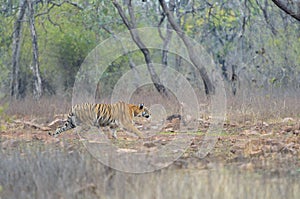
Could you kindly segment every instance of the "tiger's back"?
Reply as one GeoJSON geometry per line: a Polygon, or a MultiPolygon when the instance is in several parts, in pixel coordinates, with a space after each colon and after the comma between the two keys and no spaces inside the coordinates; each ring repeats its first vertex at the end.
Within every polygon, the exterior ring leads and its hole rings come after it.
{"type": "MultiPolygon", "coordinates": [[[[56,130],[54,134],[48,133],[54,136],[80,125],[86,125],[100,127],[110,126],[111,129],[115,129],[118,125],[119,126],[125,129],[134,133],[139,137],[143,137],[141,133],[137,128],[133,126],[133,117],[141,116],[148,118],[150,117],[150,113],[148,109],[142,104],[136,105],[131,104],[127,104],[123,102],[119,102],[115,104],[92,104],[86,103],[73,106],[71,112],[68,116],[66,123],[61,127],[56,130]]],[[[116,132],[114,131],[112,136],[116,138],[116,132]]]]}

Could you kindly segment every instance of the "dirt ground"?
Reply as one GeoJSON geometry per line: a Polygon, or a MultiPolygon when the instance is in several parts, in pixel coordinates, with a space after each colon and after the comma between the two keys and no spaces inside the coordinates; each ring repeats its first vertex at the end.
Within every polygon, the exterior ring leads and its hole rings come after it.
{"type": "MultiPolygon", "coordinates": [[[[209,121],[202,121],[198,132],[194,133],[190,142],[190,145],[180,158],[173,163],[170,167],[183,168],[197,168],[202,169],[209,168],[211,164],[226,165],[234,165],[243,170],[257,171],[261,170],[274,171],[300,172],[300,118],[285,118],[280,121],[271,122],[245,123],[241,124],[235,123],[225,123],[223,130],[218,136],[217,141],[212,151],[211,150],[205,158],[200,159],[195,155],[204,138],[206,132],[209,126],[209,121]]],[[[55,121],[48,125],[36,123],[36,120],[21,118],[8,121],[1,121],[0,136],[0,145],[2,150],[17,147],[23,142],[32,143],[41,143],[45,145],[55,145],[69,150],[73,150],[80,146],[79,137],[74,131],[68,131],[55,138],[48,135],[48,131],[52,131],[63,122],[55,121]]],[[[164,145],[171,140],[176,139],[176,129],[179,121],[175,119],[166,124],[163,133],[159,133],[141,142],[143,144],[135,145],[134,138],[123,132],[118,132],[118,139],[111,141],[118,147],[124,149],[128,148],[133,149],[142,146],[147,149],[154,149],[164,145]]]]}

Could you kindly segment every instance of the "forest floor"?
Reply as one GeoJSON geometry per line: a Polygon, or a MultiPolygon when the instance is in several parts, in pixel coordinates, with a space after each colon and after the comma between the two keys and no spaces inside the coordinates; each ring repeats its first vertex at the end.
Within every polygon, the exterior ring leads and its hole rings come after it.
{"type": "Polygon", "coordinates": [[[215,142],[212,148],[205,157],[199,158],[199,149],[203,148],[210,124],[208,119],[200,122],[198,131],[185,133],[178,133],[178,118],[167,122],[160,132],[149,136],[146,125],[136,124],[147,137],[143,139],[138,139],[126,132],[118,130],[118,139],[107,138],[102,132],[89,131],[87,135],[94,135],[85,139],[85,134],[77,129],[64,132],[57,137],[48,136],[48,131],[55,131],[56,127],[63,124],[63,120],[45,121],[40,118],[27,117],[0,119],[0,198],[144,198],[273,198],[299,198],[300,194],[300,118],[284,118],[276,121],[240,122],[226,122],[218,135],[212,136],[215,142]],[[166,165],[159,158],[164,155],[177,154],[179,150],[180,154],[166,165]],[[100,139],[101,135],[116,148],[115,153],[100,139]],[[180,142],[187,135],[189,139],[185,148],[181,150],[180,142]],[[174,147],[166,152],[160,151],[174,141],[174,147]],[[152,158],[151,153],[157,151],[158,156],[152,158]],[[145,155],[143,160],[139,155],[140,151],[145,155]],[[103,164],[102,160],[107,160],[109,164],[103,164]],[[92,149],[96,150],[94,155],[92,149]]]}
{"type": "MultiPolygon", "coordinates": [[[[219,134],[215,145],[205,158],[200,159],[195,155],[204,138],[206,132],[209,126],[208,122],[203,122],[199,128],[199,132],[194,133],[189,145],[180,158],[175,161],[170,167],[183,168],[198,168],[202,169],[209,168],[211,164],[225,165],[234,165],[243,170],[258,171],[258,170],[277,171],[284,171],[300,173],[300,118],[285,118],[280,121],[251,123],[247,122],[242,124],[236,123],[228,123],[224,124],[223,131],[219,134]]],[[[45,145],[55,145],[55,147],[63,148],[67,150],[75,150],[81,148],[80,140],[80,136],[73,131],[66,132],[55,138],[48,135],[48,131],[53,131],[58,125],[56,121],[49,125],[39,124],[34,120],[26,118],[18,119],[5,121],[1,121],[0,136],[0,146],[3,151],[15,148],[26,143],[32,144],[37,143],[45,145]]],[[[134,138],[126,133],[122,132],[118,132],[118,140],[111,140],[114,145],[124,150],[121,152],[136,150],[140,150],[135,147],[141,147],[147,150],[154,150],[163,145],[176,138],[176,125],[177,120],[169,121],[167,131],[155,135],[141,142],[142,144],[135,145],[134,138]]],[[[60,120],[59,124],[63,124],[60,120]]]]}

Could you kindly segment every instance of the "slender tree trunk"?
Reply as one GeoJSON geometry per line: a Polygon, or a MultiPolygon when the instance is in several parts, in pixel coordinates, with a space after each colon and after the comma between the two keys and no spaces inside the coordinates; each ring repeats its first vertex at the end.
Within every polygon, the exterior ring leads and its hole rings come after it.
{"type": "MultiPolygon", "coordinates": [[[[173,33],[171,29],[172,28],[169,22],[167,22],[166,36],[163,36],[160,29],[161,25],[166,17],[164,13],[158,25],[158,29],[161,39],[162,37],[163,42],[162,59],[162,64],[166,66],[168,66],[168,57],[169,45],[172,37],[172,33],[173,33]]],[[[169,11],[172,15],[174,13],[175,5],[174,0],[170,0],[169,3],[169,11]]]]}
{"type": "Polygon", "coordinates": [[[197,55],[197,51],[195,48],[194,43],[193,45],[180,27],[175,21],[173,15],[170,13],[168,8],[164,0],[159,0],[160,3],[163,10],[167,17],[169,22],[178,35],[183,41],[186,46],[190,58],[192,62],[197,68],[204,83],[205,89],[206,94],[213,94],[215,89],[209,77],[205,68],[201,66],[201,61],[198,54],[197,55]]]}
{"type": "Polygon", "coordinates": [[[41,97],[42,93],[42,81],[40,73],[39,59],[39,55],[37,37],[35,25],[33,4],[32,0],[27,0],[29,13],[29,22],[31,35],[32,39],[32,43],[33,57],[31,69],[33,73],[34,81],[34,88],[33,93],[35,98],[38,99],[41,97]]]}
{"type": "Polygon", "coordinates": [[[162,64],[166,66],[168,66],[168,54],[169,44],[171,40],[172,35],[172,31],[169,29],[171,28],[168,22],[166,33],[166,36],[165,36],[163,44],[162,57],[162,64]]]}
{"type": "Polygon", "coordinates": [[[18,99],[19,97],[19,82],[20,56],[21,37],[22,35],[22,21],[24,18],[25,13],[27,4],[26,5],[26,0],[20,0],[19,5],[19,13],[14,25],[13,39],[12,50],[12,66],[11,77],[10,94],[12,99],[18,99]]]}
{"type": "Polygon", "coordinates": [[[128,6],[128,10],[130,17],[130,21],[129,21],[120,5],[119,4],[116,0],[112,0],[114,5],[117,9],[123,21],[127,28],[130,32],[132,38],[135,43],[139,48],[143,54],[152,81],[154,85],[158,92],[164,96],[168,96],[167,91],[163,84],[161,84],[160,79],[155,70],[154,67],[150,54],[149,50],[141,40],[139,34],[135,29],[136,27],[136,23],[131,2],[131,0],[129,0],[127,4],[128,6]]]}

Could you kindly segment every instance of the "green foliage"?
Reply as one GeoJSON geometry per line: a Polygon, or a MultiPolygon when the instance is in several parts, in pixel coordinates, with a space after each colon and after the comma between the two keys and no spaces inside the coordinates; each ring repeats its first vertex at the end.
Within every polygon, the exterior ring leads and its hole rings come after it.
{"type": "Polygon", "coordinates": [[[221,30],[233,28],[235,28],[238,23],[240,13],[236,10],[232,9],[228,7],[227,8],[222,6],[222,4],[216,4],[218,3],[214,4],[212,8],[206,10],[206,18],[210,18],[211,24],[214,27],[221,30]]]}
{"type": "Polygon", "coordinates": [[[8,76],[9,78],[9,65],[11,61],[11,48],[10,43],[11,45],[12,39],[11,35],[13,28],[13,24],[11,23],[13,19],[13,17],[5,15],[4,13],[0,12],[0,36],[1,34],[0,41],[0,91],[0,98],[4,97],[5,93],[6,91],[7,93],[7,89],[9,86],[10,82],[8,76]]]}
{"type": "MultiPolygon", "coordinates": [[[[5,122],[10,122],[11,118],[11,117],[6,114],[5,111],[8,109],[9,105],[8,103],[2,103],[4,104],[0,105],[0,120],[4,119],[3,120],[7,121],[5,122]]],[[[6,128],[6,126],[5,125],[1,125],[1,121],[0,122],[0,130],[5,130],[6,128]]]]}
{"type": "Polygon", "coordinates": [[[101,83],[105,82],[105,85],[99,85],[101,88],[101,93],[97,93],[98,97],[109,96],[112,92],[114,88],[114,87],[122,76],[123,75],[130,70],[132,70],[130,68],[129,57],[137,66],[141,64],[144,64],[143,56],[140,51],[136,51],[129,54],[126,54],[120,57],[114,61],[108,66],[99,79],[100,84],[101,83]]]}
{"type": "Polygon", "coordinates": [[[0,106],[0,117],[2,115],[7,107],[8,106],[0,106]]]}
{"type": "MultiPolygon", "coordinates": [[[[254,0],[244,1],[221,1],[211,0],[209,1],[175,1],[176,7],[174,14],[176,20],[187,35],[195,39],[208,49],[215,59],[216,63],[224,63],[229,67],[234,64],[240,67],[239,63],[246,63],[248,71],[252,73],[255,78],[266,79],[267,84],[279,86],[296,81],[300,68],[300,44],[298,23],[291,20],[283,14],[278,12],[278,8],[271,3],[267,5],[254,0]],[[262,48],[267,49],[264,55],[254,54],[262,48]],[[260,9],[265,8],[267,15],[260,9]]],[[[44,84],[44,89],[50,91],[47,93],[52,94],[56,91],[62,92],[72,88],[76,74],[81,64],[90,51],[100,42],[111,36],[127,29],[110,0],[96,1],[87,1],[81,0],[77,3],[83,10],[67,2],[59,6],[55,6],[46,14],[50,4],[38,2],[35,6],[36,17],[35,19],[38,39],[41,73],[44,84]]],[[[11,1],[11,6],[0,0],[3,12],[0,13],[0,71],[0,93],[9,93],[10,76],[12,53],[12,35],[17,14],[18,1],[11,1]]],[[[22,35],[20,81],[24,94],[32,89],[33,77],[30,67],[32,60],[32,50],[31,37],[27,21],[24,19],[22,35]]],[[[157,1],[146,2],[133,1],[137,27],[157,26],[161,18],[161,9],[157,1]]],[[[111,64],[101,78],[105,78],[108,82],[107,89],[111,89],[122,73],[129,69],[128,57],[124,56],[111,64]]],[[[136,65],[145,64],[141,53],[132,53],[131,57],[136,65]]],[[[161,52],[151,52],[152,58],[156,63],[161,63],[161,52]]],[[[176,64],[174,56],[169,55],[169,63],[176,64]]],[[[120,4],[128,16],[126,4],[120,4]]],[[[166,27],[166,18],[161,27],[166,27]]]]}
{"type": "Polygon", "coordinates": [[[73,86],[75,76],[81,64],[88,53],[96,44],[96,36],[92,31],[86,30],[84,26],[80,24],[83,20],[77,9],[69,5],[65,5],[59,9],[55,10],[51,13],[51,18],[55,19],[54,24],[59,24],[56,26],[46,20],[43,25],[39,26],[39,32],[43,33],[43,28],[46,28],[47,32],[40,36],[41,46],[43,54],[41,54],[41,70],[45,71],[44,75],[48,74],[47,79],[53,82],[58,82],[58,84],[63,85],[63,90],[70,88],[73,86]]]}

